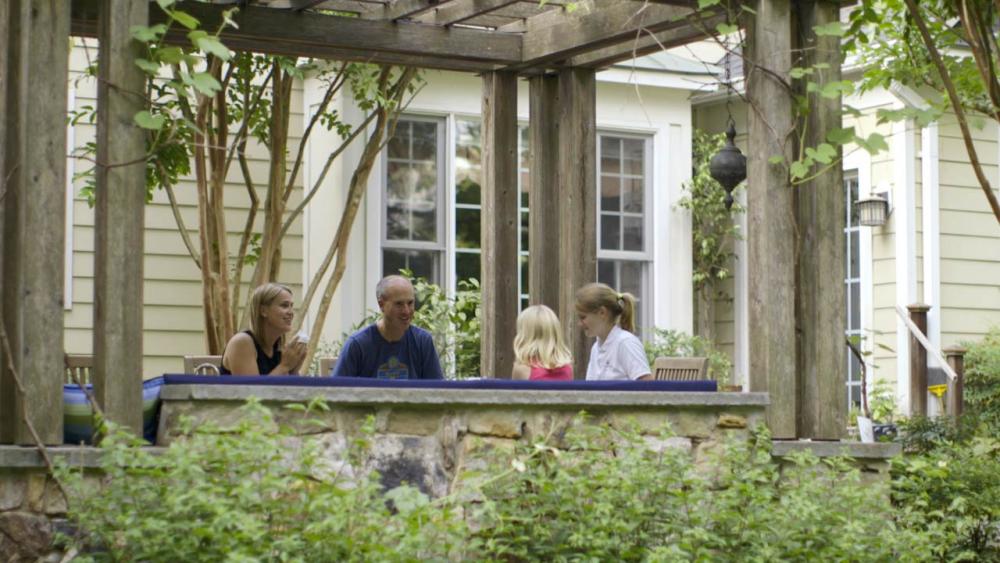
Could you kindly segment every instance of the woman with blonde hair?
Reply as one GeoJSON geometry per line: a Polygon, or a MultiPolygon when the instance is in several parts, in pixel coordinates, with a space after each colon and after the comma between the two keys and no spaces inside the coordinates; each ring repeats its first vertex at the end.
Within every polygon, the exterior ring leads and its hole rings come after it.
{"type": "Polygon", "coordinates": [[[565,343],[559,320],[553,311],[545,305],[534,305],[523,310],[517,320],[517,334],[514,340],[515,363],[512,374],[512,379],[548,380],[563,381],[573,379],[572,364],[572,357],[565,343]]]}
{"type": "Polygon", "coordinates": [[[306,343],[304,339],[296,337],[286,343],[286,334],[291,331],[294,312],[292,293],[288,287],[277,283],[268,283],[255,288],[251,298],[250,329],[237,333],[227,342],[220,371],[221,375],[281,375],[296,374],[306,354],[306,343]]]}
{"type": "Polygon", "coordinates": [[[636,299],[632,294],[619,292],[603,283],[591,283],[578,290],[576,294],[576,305],[581,327],[587,337],[597,337],[591,350],[586,380],[652,380],[651,370],[641,341],[633,334],[636,305],[636,299]]]}

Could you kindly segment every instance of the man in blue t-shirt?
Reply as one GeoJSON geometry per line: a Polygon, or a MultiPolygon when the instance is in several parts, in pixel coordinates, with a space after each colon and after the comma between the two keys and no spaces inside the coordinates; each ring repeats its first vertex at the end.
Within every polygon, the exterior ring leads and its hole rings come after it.
{"type": "Polygon", "coordinates": [[[377,322],[358,331],[347,339],[333,371],[333,376],[372,377],[383,379],[443,379],[442,371],[432,337],[428,331],[411,325],[414,312],[415,296],[412,284],[405,277],[394,275],[383,278],[376,287],[376,296],[383,316],[377,322]]]}

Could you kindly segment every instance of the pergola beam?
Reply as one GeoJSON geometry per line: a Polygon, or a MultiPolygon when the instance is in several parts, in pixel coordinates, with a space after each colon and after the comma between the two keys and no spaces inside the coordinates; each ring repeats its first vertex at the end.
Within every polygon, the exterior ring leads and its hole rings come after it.
{"type": "Polygon", "coordinates": [[[453,0],[395,0],[392,4],[387,6],[384,11],[384,19],[389,20],[397,20],[401,19],[412,18],[433,9],[438,5],[447,3],[453,0]]]}
{"type": "MultiPolygon", "coordinates": [[[[517,63],[521,60],[521,38],[512,34],[496,34],[489,31],[459,28],[448,28],[405,22],[399,23],[249,6],[241,9],[233,18],[240,28],[226,27],[220,39],[232,49],[298,56],[416,66],[467,71],[480,71],[517,63]]],[[[96,0],[73,0],[73,34],[96,38],[98,13],[96,0]]],[[[228,6],[188,2],[183,8],[199,20],[205,28],[213,29],[221,25],[223,12],[228,6]]],[[[171,43],[188,43],[185,31],[173,29],[166,40],[171,43]]],[[[166,23],[165,15],[154,7],[150,13],[150,23],[166,23]]]]}
{"type": "Polygon", "coordinates": [[[718,24],[726,22],[728,16],[724,13],[710,13],[691,14],[687,19],[687,25],[681,25],[656,33],[643,30],[630,40],[570,58],[567,62],[567,66],[591,67],[600,68],[699,40],[707,37],[718,24]]]}
{"type": "Polygon", "coordinates": [[[522,51],[522,66],[531,66],[566,59],[575,55],[635,39],[638,33],[644,30],[655,33],[670,28],[684,25],[687,17],[693,12],[689,9],[677,7],[626,2],[596,9],[584,16],[574,17],[570,15],[564,23],[527,31],[524,35],[522,51]]]}
{"type": "Polygon", "coordinates": [[[520,0],[456,0],[446,5],[432,10],[414,18],[418,21],[440,25],[451,25],[469,20],[479,16],[518,2],[520,0]]]}

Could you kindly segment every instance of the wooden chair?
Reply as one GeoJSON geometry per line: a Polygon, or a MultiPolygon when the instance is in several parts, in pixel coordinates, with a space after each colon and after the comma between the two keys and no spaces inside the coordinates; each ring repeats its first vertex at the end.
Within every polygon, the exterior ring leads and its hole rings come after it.
{"type": "Polygon", "coordinates": [[[214,355],[199,355],[197,356],[184,356],[184,374],[209,375],[221,375],[222,356],[214,355]]]}
{"type": "Polygon", "coordinates": [[[66,384],[76,384],[78,379],[81,384],[87,384],[92,383],[93,355],[65,354],[64,359],[65,370],[64,371],[64,380],[66,384]]]}
{"type": "Polygon", "coordinates": [[[319,373],[314,375],[323,376],[330,376],[336,364],[338,357],[328,357],[320,358],[319,369],[319,373]]]}
{"type": "Polygon", "coordinates": [[[658,357],[654,362],[654,379],[660,381],[691,381],[707,379],[708,357],[658,357]]]}

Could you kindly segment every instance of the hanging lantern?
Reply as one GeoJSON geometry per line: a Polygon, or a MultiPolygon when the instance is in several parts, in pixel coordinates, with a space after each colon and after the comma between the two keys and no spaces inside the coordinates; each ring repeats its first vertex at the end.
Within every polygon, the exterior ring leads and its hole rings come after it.
{"type": "Polygon", "coordinates": [[[709,166],[710,175],[726,190],[725,206],[727,210],[731,208],[733,201],[732,193],[736,186],[746,179],[747,171],[746,158],[734,144],[734,139],[736,134],[734,121],[730,120],[729,126],[726,132],[727,141],[724,147],[712,157],[709,166]]]}
{"type": "Polygon", "coordinates": [[[867,198],[859,200],[856,203],[858,214],[859,224],[863,226],[881,226],[885,224],[889,211],[889,203],[887,199],[878,194],[873,193],[867,198]]]}

